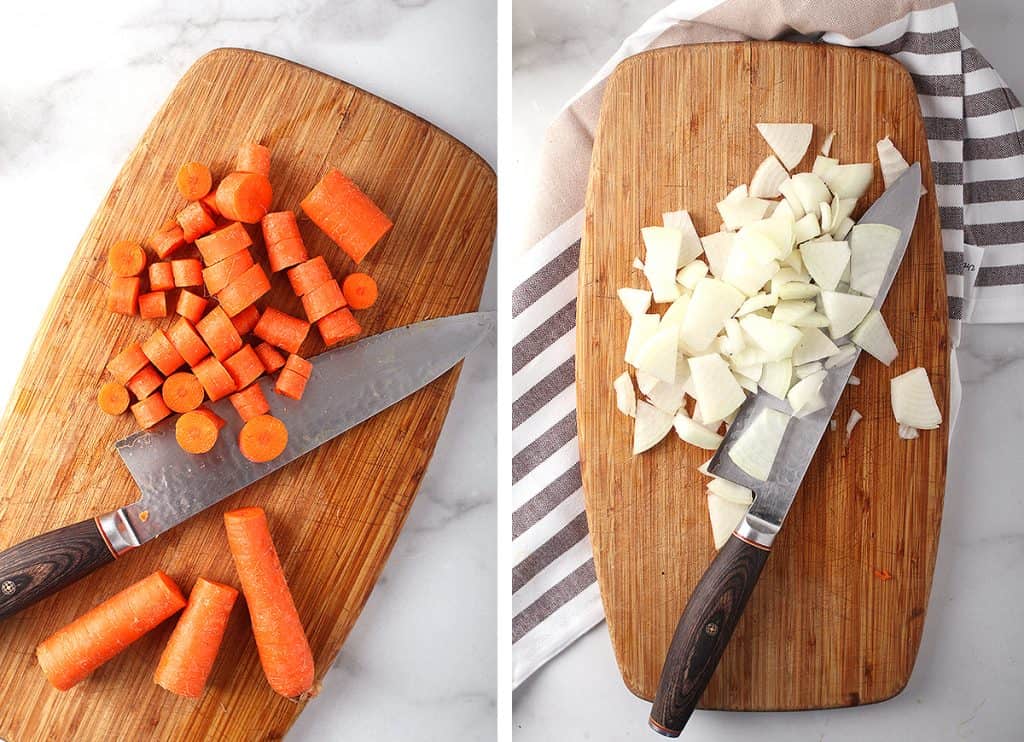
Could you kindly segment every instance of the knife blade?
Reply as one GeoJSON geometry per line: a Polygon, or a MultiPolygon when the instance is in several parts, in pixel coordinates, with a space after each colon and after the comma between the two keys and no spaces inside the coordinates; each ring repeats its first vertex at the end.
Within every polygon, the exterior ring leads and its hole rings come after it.
{"type": "Polygon", "coordinates": [[[271,462],[256,464],[242,457],[236,442],[242,423],[226,398],[209,406],[227,422],[212,450],[201,456],[188,455],[177,445],[173,425],[167,423],[120,440],[114,445],[141,493],[140,499],[115,511],[40,535],[0,552],[0,618],[6,617],[59,590],[132,549],[136,548],[412,394],[455,366],[489,334],[495,323],[495,313],[478,312],[428,320],[392,330],[316,355],[308,385],[301,403],[270,392],[272,378],[260,380],[272,414],[282,420],[290,433],[285,451],[271,462]]]}
{"type": "MultiPolygon", "coordinates": [[[[770,551],[771,545],[783,524],[861,351],[855,346],[857,352],[846,362],[828,371],[820,392],[826,403],[823,408],[802,418],[791,417],[767,481],[757,480],[738,467],[728,455],[734,443],[763,409],[771,408],[792,416],[790,404],[760,390],[744,402],[707,468],[711,474],[753,490],[757,494],[745,517],[710,565],[688,601],[675,632],[663,669],[648,725],[656,732],[669,737],[678,736],[692,713],[712,675],[751,594],[770,551]]],[[[905,254],[917,215],[921,180],[920,163],[915,163],[873,203],[857,223],[887,224],[900,230],[900,236],[872,308],[881,308],[905,254]]],[[[846,337],[834,339],[838,346],[846,337]]]]}

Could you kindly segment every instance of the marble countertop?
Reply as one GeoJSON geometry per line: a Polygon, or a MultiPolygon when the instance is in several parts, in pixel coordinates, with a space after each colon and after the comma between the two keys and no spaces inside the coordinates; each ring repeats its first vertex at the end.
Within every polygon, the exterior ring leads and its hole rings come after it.
{"type": "MultiPolygon", "coordinates": [[[[756,737],[764,742],[853,742],[863,740],[1021,740],[1024,717],[1020,696],[1024,681],[1024,624],[1018,619],[1024,607],[1024,580],[1019,571],[1024,552],[1024,500],[1019,481],[1024,422],[1024,326],[967,326],[959,355],[964,401],[952,443],[941,540],[922,643],[910,684],[898,698],[863,708],[794,713],[697,712],[686,731],[686,738],[695,742],[756,737]]],[[[513,177],[503,177],[502,188],[523,204],[536,164],[536,144],[548,121],[609,57],[628,33],[666,4],[665,0],[597,0],[576,4],[539,0],[516,0],[513,12],[513,77],[507,152],[513,177]]],[[[620,678],[603,623],[535,674],[513,695],[513,736],[516,742],[545,742],[556,737],[562,742],[657,739],[645,726],[650,705],[630,695],[620,678]]],[[[964,31],[1019,93],[1024,91],[1024,56],[1018,38],[1024,12],[1015,0],[968,0],[958,3],[964,31]]]]}
{"type": "MultiPolygon", "coordinates": [[[[0,316],[25,319],[3,323],[0,396],[7,400],[39,321],[85,228],[120,167],[177,79],[202,53],[221,46],[249,47],[285,57],[341,78],[391,100],[447,130],[496,164],[496,12],[493,4],[467,0],[392,2],[387,0],[243,2],[182,2],[82,3],[69,0],[40,6],[19,4],[6,8],[0,56],[0,210],[4,216],[5,275],[15,277],[0,294],[0,316]]],[[[321,695],[311,703],[287,737],[291,740],[388,740],[415,736],[419,741],[493,740],[495,705],[495,534],[496,345],[493,337],[467,359],[447,423],[404,530],[372,596],[327,677],[321,695]]],[[[495,268],[493,261],[481,307],[496,308],[495,268]]]]}

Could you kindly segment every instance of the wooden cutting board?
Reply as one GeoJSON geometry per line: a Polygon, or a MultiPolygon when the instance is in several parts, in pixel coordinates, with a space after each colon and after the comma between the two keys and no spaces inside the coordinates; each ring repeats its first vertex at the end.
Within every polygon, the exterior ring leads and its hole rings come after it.
{"type": "MultiPolygon", "coordinates": [[[[86,231],[39,330],[0,427],[0,549],[39,532],[103,513],[139,496],[112,443],[134,430],[130,415],[112,419],[99,411],[94,400],[106,361],[126,345],[149,335],[157,324],[106,312],[106,249],[118,238],[143,238],[183,206],[172,182],[178,166],[191,159],[209,163],[216,175],[228,172],[239,142],[261,141],[273,149],[274,208],[293,208],[330,166],[338,167],[359,183],[394,221],[395,227],[360,266],[380,283],[380,302],[358,315],[366,334],[477,308],[496,231],[496,178],[486,163],[460,142],[414,115],[343,82],[284,60],[246,50],[220,49],[200,58],[181,80],[132,153],[86,231]]],[[[304,707],[273,694],[263,677],[242,601],[236,606],[207,691],[198,702],[179,698],[152,684],[152,672],[174,622],[170,620],[67,693],[49,687],[34,659],[34,646],[60,626],[154,569],[164,569],[187,591],[198,575],[237,585],[222,527],[223,511],[245,505],[264,506],[315,657],[318,682],[327,671],[360,612],[401,529],[441,429],[459,375],[456,368],[412,396],[61,593],[0,624],[0,737],[9,742],[42,740],[116,740],[280,739],[304,707]]],[[[299,223],[311,254],[324,255],[337,277],[353,271],[353,263],[309,221],[299,223]]],[[[284,278],[277,277],[268,303],[301,317],[301,307],[284,278]]],[[[324,349],[315,329],[302,350],[306,356],[324,349]]]]}
{"type": "MultiPolygon", "coordinates": [[[[898,63],[880,54],[824,45],[770,43],[723,43],[652,51],[623,61],[608,82],[592,162],[580,263],[577,348],[578,425],[589,526],[608,625],[620,670],[629,689],[643,699],[653,698],[669,642],[685,602],[714,554],[704,492],[706,480],[695,470],[710,454],[680,442],[673,433],[652,451],[631,457],[632,423],[616,411],[610,381],[621,372],[629,319],[615,297],[617,287],[646,285],[630,263],[643,252],[639,228],[661,222],[662,211],[688,208],[701,235],[717,231],[721,220],[714,205],[731,187],[747,182],[769,150],[753,126],[758,122],[813,122],[815,137],[800,169],[809,170],[827,132],[838,131],[831,153],[845,162],[875,162],[875,142],[888,134],[909,160],[922,162],[925,183],[932,184],[926,141],[912,79],[898,63]]],[[[919,365],[927,368],[945,417],[948,397],[948,352],[944,263],[933,187],[922,201],[912,242],[883,311],[901,353],[889,369],[865,354],[853,371],[863,382],[847,390],[837,410],[838,433],[827,431],[759,584],[702,702],[705,708],[740,710],[806,709],[878,702],[896,695],[907,683],[918,649],[934,564],[943,500],[948,424],[913,441],[900,441],[890,407],[889,378],[919,365]],[[853,408],[865,415],[846,449],[843,430],[853,408]]],[[[876,179],[855,217],[883,191],[876,167],[876,179]]]]}

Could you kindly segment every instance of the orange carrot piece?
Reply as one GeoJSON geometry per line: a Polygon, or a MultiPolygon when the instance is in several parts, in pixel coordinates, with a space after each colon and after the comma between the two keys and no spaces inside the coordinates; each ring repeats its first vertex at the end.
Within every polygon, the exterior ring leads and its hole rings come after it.
{"type": "Polygon", "coordinates": [[[215,222],[200,201],[193,201],[187,205],[176,215],[175,219],[183,231],[183,239],[189,243],[193,242],[198,238],[208,233],[216,227],[215,222]]]}
{"type": "Polygon", "coordinates": [[[257,355],[263,364],[265,371],[269,374],[273,373],[284,366],[286,362],[284,356],[275,348],[267,342],[263,342],[254,348],[257,355]]]}
{"type": "MultiPolygon", "coordinates": [[[[189,366],[193,367],[210,354],[210,350],[196,331],[192,321],[188,318],[183,317],[171,325],[167,332],[168,338],[174,347],[189,366]]],[[[183,295],[188,292],[182,291],[183,295]]]]}
{"type": "Polygon", "coordinates": [[[200,381],[194,374],[187,372],[178,372],[168,376],[163,385],[162,394],[165,403],[173,412],[182,413],[194,410],[201,405],[205,397],[205,392],[200,381]]]}
{"type": "Polygon", "coordinates": [[[349,309],[346,307],[331,313],[317,322],[317,327],[325,344],[331,346],[343,340],[360,335],[362,330],[349,309]]]}
{"type": "Polygon", "coordinates": [[[194,323],[199,321],[203,316],[208,304],[208,300],[183,288],[179,293],[176,309],[176,313],[194,323]]]}
{"type": "Polygon", "coordinates": [[[251,253],[248,249],[244,249],[211,266],[204,268],[202,274],[208,291],[211,295],[215,295],[255,263],[251,253]]]}
{"type": "Polygon", "coordinates": [[[301,202],[302,209],[320,229],[326,233],[357,265],[392,227],[392,222],[376,204],[349,179],[336,169],[331,169],[301,202]]]}
{"type": "Polygon", "coordinates": [[[275,382],[275,392],[280,395],[288,397],[295,400],[301,400],[308,380],[307,378],[296,372],[291,370],[286,367],[281,370],[275,382]]]}
{"type": "Polygon", "coordinates": [[[223,361],[223,365],[231,376],[236,389],[243,389],[262,375],[264,371],[263,365],[251,345],[244,345],[239,351],[223,361]]]}
{"type": "Polygon", "coordinates": [[[130,406],[131,410],[140,428],[144,430],[149,429],[170,415],[171,411],[163,400],[162,394],[158,391],[130,406]]]}
{"type": "Polygon", "coordinates": [[[226,425],[226,421],[214,412],[204,405],[192,412],[195,414],[199,414],[205,417],[214,423],[218,431],[226,425]]]}
{"type": "Polygon", "coordinates": [[[277,458],[286,448],[288,439],[288,431],[282,421],[268,414],[264,414],[252,418],[246,422],[239,434],[239,447],[242,454],[248,459],[256,463],[263,463],[277,458]]]}
{"type": "Polygon", "coordinates": [[[135,315],[138,311],[138,301],[140,293],[141,281],[139,277],[114,277],[109,285],[107,307],[109,311],[126,315],[135,315]]]}
{"type": "Polygon", "coordinates": [[[202,264],[200,260],[193,258],[183,258],[185,259],[172,260],[170,264],[172,272],[173,287],[195,287],[203,285],[202,264]]]}
{"type": "Polygon", "coordinates": [[[185,360],[172,343],[166,333],[162,330],[158,329],[146,340],[142,344],[142,349],[148,359],[164,376],[168,376],[185,364],[185,360]]]}
{"type": "Polygon", "coordinates": [[[180,415],[175,423],[175,439],[181,449],[190,454],[201,454],[206,453],[212,449],[216,443],[219,433],[219,429],[216,423],[207,415],[200,410],[192,410],[180,415]]]}
{"type": "Polygon", "coordinates": [[[271,152],[268,147],[252,142],[246,142],[239,147],[236,158],[236,171],[247,173],[255,173],[270,178],[271,152]]]}
{"type": "Polygon", "coordinates": [[[378,287],[374,279],[366,273],[350,273],[343,281],[342,288],[347,304],[353,309],[359,310],[368,308],[374,304],[378,297],[378,287]]]}
{"type": "Polygon", "coordinates": [[[303,262],[308,259],[308,254],[303,240],[294,238],[267,245],[266,250],[271,271],[275,273],[303,262]]]}
{"type": "Polygon", "coordinates": [[[166,291],[155,291],[140,295],[138,300],[140,317],[144,319],[153,319],[167,317],[166,291]]]}
{"type": "Polygon", "coordinates": [[[253,224],[257,223],[269,212],[273,197],[272,187],[268,178],[263,174],[247,172],[231,172],[218,185],[216,195],[218,210],[226,219],[253,224]]]}
{"type": "Polygon", "coordinates": [[[154,677],[154,682],[168,691],[184,697],[197,698],[201,696],[220,648],[230,614],[239,594],[235,588],[199,577],[188,598],[188,603],[177,623],[161,655],[154,677]]]}
{"type": "Polygon", "coordinates": [[[163,572],[157,571],[104,601],[53,634],[37,646],[36,653],[40,665],[49,682],[59,690],[68,690],[135,641],[184,607],[187,603],[176,584],[163,572]]]}
{"type": "Polygon", "coordinates": [[[228,316],[220,306],[214,308],[196,324],[196,328],[208,347],[218,360],[223,360],[238,351],[243,345],[241,338],[228,316]]]}
{"type": "Polygon", "coordinates": [[[259,338],[290,353],[297,353],[309,330],[309,323],[280,311],[272,307],[268,307],[261,316],[253,332],[259,338]]]}
{"type": "MultiPolygon", "coordinates": [[[[227,512],[224,517],[228,543],[239,577],[250,615],[250,620],[261,663],[271,688],[282,696],[293,698],[302,696],[312,689],[314,677],[313,657],[275,548],[263,508],[252,507],[227,512]]],[[[253,418],[247,426],[264,418],[253,418]]]]}
{"type": "Polygon", "coordinates": [[[332,279],[301,297],[302,304],[309,321],[314,322],[347,305],[346,301],[341,288],[336,280],[332,279]]]}
{"type": "Polygon", "coordinates": [[[290,354],[284,366],[284,368],[300,375],[307,379],[311,376],[313,368],[313,364],[307,360],[294,353],[290,354]]]}
{"type": "Polygon", "coordinates": [[[180,193],[186,200],[196,201],[207,195],[212,187],[212,175],[210,170],[206,165],[196,162],[187,162],[177,171],[175,182],[180,193]]]}
{"type": "Polygon", "coordinates": [[[149,360],[144,352],[140,343],[133,343],[108,361],[106,368],[116,380],[126,385],[131,378],[148,364],[149,360]]]}
{"type": "Polygon", "coordinates": [[[127,410],[130,400],[129,394],[127,388],[123,385],[115,381],[108,381],[100,389],[97,398],[98,405],[102,411],[110,415],[115,416],[122,414],[127,410]]]}
{"type": "Polygon", "coordinates": [[[317,256],[287,271],[287,275],[296,296],[302,297],[326,282],[333,280],[330,269],[322,256],[317,256]]]}
{"type": "Polygon", "coordinates": [[[216,218],[221,216],[216,204],[216,193],[214,188],[208,193],[198,200],[201,203],[211,217],[216,218]]]}
{"type": "Polygon", "coordinates": [[[150,264],[148,272],[149,278],[150,292],[172,290],[175,286],[172,262],[156,262],[150,264]]]}
{"type": "Polygon", "coordinates": [[[236,390],[231,376],[217,358],[210,356],[193,367],[193,372],[200,381],[211,401],[216,401],[230,394],[236,390]]]}
{"type": "Polygon", "coordinates": [[[229,398],[236,411],[244,422],[260,415],[266,414],[270,409],[269,405],[261,388],[258,384],[252,384],[241,391],[234,393],[229,398]]]}
{"type": "Polygon", "coordinates": [[[269,213],[260,221],[265,245],[269,246],[289,239],[301,239],[301,236],[294,211],[289,210],[269,213]]]}
{"type": "Polygon", "coordinates": [[[205,265],[210,266],[219,262],[247,248],[252,245],[252,240],[244,226],[236,220],[232,223],[198,239],[195,244],[202,256],[205,265]]]}
{"type": "Polygon", "coordinates": [[[251,333],[258,321],[260,313],[256,306],[251,305],[230,319],[240,335],[245,335],[251,333]]]}
{"type": "Polygon", "coordinates": [[[165,259],[185,244],[184,233],[180,226],[173,220],[164,223],[161,228],[147,238],[147,243],[161,259],[165,259]]]}
{"type": "Polygon", "coordinates": [[[148,397],[154,392],[162,386],[164,378],[152,365],[148,364],[132,377],[126,385],[126,388],[140,401],[148,397]]]}
{"type": "Polygon", "coordinates": [[[107,259],[108,266],[113,274],[120,277],[130,277],[139,275],[146,266],[146,254],[142,247],[137,243],[127,240],[121,240],[113,244],[108,252],[107,259]]]}
{"type": "Polygon", "coordinates": [[[270,282],[262,266],[256,263],[235,279],[219,292],[216,296],[221,306],[230,318],[235,316],[254,303],[265,294],[269,292],[271,287],[270,282]]]}

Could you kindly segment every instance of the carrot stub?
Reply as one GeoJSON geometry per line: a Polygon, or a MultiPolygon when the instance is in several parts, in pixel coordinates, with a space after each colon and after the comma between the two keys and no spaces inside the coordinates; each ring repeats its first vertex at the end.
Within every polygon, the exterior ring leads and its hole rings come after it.
{"type": "Polygon", "coordinates": [[[283,355],[275,348],[267,342],[263,342],[255,347],[255,352],[263,364],[265,370],[268,374],[273,373],[284,366],[286,361],[283,355]]]}
{"type": "Polygon", "coordinates": [[[261,463],[273,460],[282,453],[287,445],[288,437],[287,429],[282,421],[268,414],[264,414],[252,418],[246,422],[239,434],[239,447],[242,454],[248,459],[256,463],[261,463]]]}
{"type": "Polygon", "coordinates": [[[149,278],[150,291],[164,291],[173,289],[175,285],[172,262],[153,262],[149,267],[148,273],[149,278]]]}
{"type": "Polygon", "coordinates": [[[245,335],[251,333],[258,321],[260,313],[256,307],[251,305],[236,315],[231,318],[232,323],[240,335],[245,335]]]}
{"type": "Polygon", "coordinates": [[[139,315],[144,319],[153,319],[167,317],[166,291],[155,291],[140,295],[138,300],[139,308],[139,315]]]}
{"type": "Polygon", "coordinates": [[[235,278],[243,273],[255,263],[249,249],[243,249],[211,266],[204,268],[202,272],[204,282],[210,294],[215,295],[225,287],[235,278]]]}
{"type": "Polygon", "coordinates": [[[352,181],[335,168],[326,174],[301,203],[302,209],[320,229],[326,233],[357,265],[370,250],[392,227],[392,221],[352,181]]]}
{"type": "Polygon", "coordinates": [[[148,364],[149,360],[144,352],[140,343],[133,343],[108,361],[106,368],[116,380],[126,385],[131,378],[148,364]]]}
{"type": "Polygon", "coordinates": [[[234,392],[236,388],[230,374],[216,358],[211,356],[205,359],[193,367],[193,372],[201,383],[211,401],[216,401],[234,392]]]}
{"type": "Polygon", "coordinates": [[[161,571],[157,571],[101,603],[56,632],[37,646],[36,653],[40,665],[49,682],[58,690],[68,690],[117,654],[185,606],[185,599],[174,581],[161,571]]]}
{"type": "Polygon", "coordinates": [[[189,162],[181,166],[176,175],[175,182],[180,193],[186,200],[197,201],[208,194],[212,186],[212,175],[210,170],[206,165],[196,162],[189,162]]]}
{"type": "Polygon", "coordinates": [[[312,291],[321,285],[333,279],[330,269],[322,256],[317,256],[287,271],[287,275],[295,295],[301,297],[312,291]]]}
{"type": "Polygon", "coordinates": [[[146,340],[142,344],[142,349],[148,359],[164,376],[168,376],[185,364],[185,360],[172,343],[164,331],[158,329],[146,340]]]}
{"type": "Polygon", "coordinates": [[[254,264],[220,291],[216,296],[221,306],[229,317],[233,317],[254,303],[261,297],[270,291],[271,286],[268,278],[261,264],[254,264]]]}
{"type": "MultiPolygon", "coordinates": [[[[255,507],[226,512],[224,517],[228,543],[248,606],[253,633],[264,672],[272,689],[281,695],[290,698],[303,696],[312,689],[314,677],[313,657],[268,528],[266,516],[262,509],[255,507]]],[[[246,426],[264,418],[254,418],[246,426]]]]}
{"type": "Polygon", "coordinates": [[[179,293],[176,308],[176,313],[194,323],[199,321],[203,316],[206,310],[208,304],[208,300],[183,288],[179,293]]]}
{"type": "Polygon", "coordinates": [[[349,338],[357,336],[363,331],[349,309],[346,307],[331,313],[317,322],[317,327],[325,344],[330,346],[349,338]]]}
{"type": "Polygon", "coordinates": [[[346,276],[342,284],[342,289],[348,305],[353,309],[359,310],[368,308],[374,304],[378,297],[378,288],[374,279],[366,273],[353,273],[346,276]]]}
{"type": "Polygon", "coordinates": [[[237,152],[236,161],[236,171],[247,173],[256,173],[269,178],[271,161],[271,152],[268,147],[252,142],[242,143],[237,152]]]}
{"type": "Polygon", "coordinates": [[[216,225],[215,221],[200,202],[195,201],[190,203],[176,215],[175,220],[182,229],[185,242],[192,242],[214,229],[216,225]]]}
{"type": "Polygon", "coordinates": [[[301,239],[301,234],[299,230],[295,214],[292,210],[273,212],[267,214],[261,221],[261,227],[265,245],[269,246],[276,243],[291,239],[301,239]]]}
{"type": "Polygon", "coordinates": [[[138,302],[141,286],[141,281],[139,277],[114,277],[109,285],[107,307],[109,311],[126,315],[135,315],[138,310],[138,302]]]}
{"type": "Polygon", "coordinates": [[[112,245],[108,252],[107,260],[109,268],[115,276],[124,277],[138,276],[146,267],[146,255],[142,247],[137,243],[126,240],[121,240],[112,245]]]}
{"type": "Polygon", "coordinates": [[[232,172],[219,183],[216,192],[216,199],[219,212],[226,218],[235,221],[253,224],[257,223],[269,212],[273,197],[272,186],[267,176],[258,173],[246,172],[232,172]]]}
{"type": "Polygon", "coordinates": [[[134,395],[137,400],[141,400],[147,398],[163,385],[164,377],[151,365],[147,365],[130,379],[125,387],[134,395]]]}
{"type": "Polygon", "coordinates": [[[269,405],[259,385],[253,384],[241,391],[233,394],[229,398],[236,411],[244,422],[269,412],[269,405]]]}
{"type": "Polygon", "coordinates": [[[131,406],[131,410],[140,428],[144,430],[152,427],[170,415],[171,411],[165,403],[160,392],[156,392],[151,395],[137,402],[131,406]]]}
{"type": "Polygon", "coordinates": [[[300,374],[285,367],[280,372],[275,382],[275,392],[280,395],[296,400],[301,400],[307,383],[309,379],[300,374]]]}
{"type": "Polygon", "coordinates": [[[172,277],[174,287],[195,287],[203,285],[202,271],[203,267],[200,260],[193,258],[186,258],[171,261],[172,277]]]}
{"type": "Polygon", "coordinates": [[[208,194],[202,197],[199,201],[211,216],[215,218],[221,216],[216,204],[216,193],[214,188],[208,194]]]}
{"type": "Polygon", "coordinates": [[[161,228],[147,238],[147,243],[162,260],[166,258],[185,244],[184,233],[180,225],[174,219],[162,224],[161,228]]]}
{"type": "Polygon", "coordinates": [[[253,331],[256,336],[272,345],[292,353],[297,353],[309,330],[309,323],[280,311],[272,307],[268,307],[263,313],[253,331]]]}
{"type": "Polygon", "coordinates": [[[205,393],[201,383],[194,374],[187,372],[179,372],[171,375],[164,381],[162,395],[167,406],[174,412],[181,413],[192,411],[201,405],[205,397],[205,393]]]}
{"type": "Polygon", "coordinates": [[[267,245],[266,249],[271,271],[275,273],[308,260],[308,254],[302,238],[293,238],[267,245]]]}
{"type": "Polygon", "coordinates": [[[202,454],[211,450],[216,443],[219,432],[219,427],[211,418],[200,410],[187,411],[179,417],[175,423],[175,438],[180,448],[189,454],[202,454]]]}
{"type": "Polygon", "coordinates": [[[246,387],[262,375],[264,371],[263,365],[251,345],[245,345],[237,352],[222,362],[231,377],[236,389],[242,389],[246,387]]]}
{"type": "Polygon", "coordinates": [[[111,381],[104,384],[100,389],[97,398],[98,404],[101,410],[110,415],[116,416],[122,414],[127,410],[130,400],[129,394],[127,388],[123,385],[115,381],[111,381]]]}
{"type": "MultiPolygon", "coordinates": [[[[191,321],[183,317],[172,324],[167,331],[167,335],[172,344],[189,366],[194,366],[210,354],[210,350],[196,331],[191,321]]],[[[182,294],[188,293],[183,291],[182,294]]]]}
{"type": "Polygon", "coordinates": [[[221,307],[215,307],[195,325],[199,333],[216,358],[222,361],[236,352],[242,347],[242,340],[227,314],[221,307]]]}
{"type": "Polygon", "coordinates": [[[308,320],[314,322],[331,313],[347,305],[346,301],[341,288],[336,280],[332,279],[303,296],[301,300],[308,320]]]}
{"type": "Polygon", "coordinates": [[[243,225],[235,221],[230,224],[207,235],[198,239],[196,245],[202,255],[203,261],[207,266],[215,264],[249,247],[252,243],[249,234],[243,225]]]}

